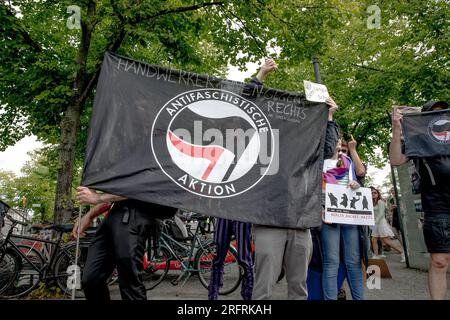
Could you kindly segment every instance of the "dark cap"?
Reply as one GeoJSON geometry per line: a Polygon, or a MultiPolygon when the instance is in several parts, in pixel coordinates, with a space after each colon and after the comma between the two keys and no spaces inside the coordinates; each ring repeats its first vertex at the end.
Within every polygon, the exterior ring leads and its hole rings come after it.
{"type": "Polygon", "coordinates": [[[428,101],[428,102],[424,104],[421,111],[424,112],[431,111],[433,107],[440,106],[444,109],[447,109],[448,107],[448,103],[444,101],[428,101]]]}

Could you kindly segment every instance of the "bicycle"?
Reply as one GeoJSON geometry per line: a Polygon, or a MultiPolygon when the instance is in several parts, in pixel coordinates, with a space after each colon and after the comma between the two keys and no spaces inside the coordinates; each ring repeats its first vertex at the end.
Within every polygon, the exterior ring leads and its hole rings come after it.
{"type": "MultiPolygon", "coordinates": [[[[178,285],[182,278],[186,276],[181,287],[182,288],[189,278],[193,275],[197,275],[202,285],[207,289],[208,287],[213,258],[216,254],[216,247],[212,239],[207,236],[207,231],[204,226],[209,224],[209,218],[197,215],[196,218],[198,221],[196,229],[192,236],[184,239],[176,240],[168,234],[167,223],[163,222],[163,229],[157,244],[156,252],[152,247],[150,250],[150,259],[146,262],[144,258],[144,283],[147,290],[152,290],[165,279],[170,269],[178,270],[182,272],[177,278],[171,281],[172,285],[178,285]]],[[[225,295],[234,292],[239,286],[242,279],[242,271],[237,262],[237,250],[231,245],[229,251],[225,260],[222,285],[218,294],[225,295]]]]}
{"type": "Polygon", "coordinates": [[[75,291],[77,297],[83,296],[79,286],[82,270],[86,259],[88,242],[80,242],[80,250],[78,251],[77,268],[75,262],[76,243],[63,244],[62,238],[64,233],[68,233],[72,231],[73,225],[69,224],[65,225],[51,225],[47,228],[53,230],[57,233],[56,241],[31,237],[12,233],[14,229],[18,225],[28,226],[28,224],[16,220],[6,213],[6,218],[12,222],[11,226],[5,238],[0,240],[0,299],[10,299],[24,296],[31,292],[42,282],[47,285],[53,282],[60,288],[64,296],[72,294],[74,285],[78,285],[75,291]],[[49,259],[45,259],[39,251],[35,249],[34,245],[30,246],[23,244],[16,244],[12,239],[27,240],[49,244],[52,246],[51,254],[49,259]],[[78,276],[78,280],[74,278],[75,270],[78,276]]]}

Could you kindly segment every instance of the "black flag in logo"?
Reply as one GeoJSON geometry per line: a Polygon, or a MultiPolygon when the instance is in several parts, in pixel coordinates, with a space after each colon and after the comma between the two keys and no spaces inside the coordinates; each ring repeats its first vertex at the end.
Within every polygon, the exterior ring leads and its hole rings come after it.
{"type": "Polygon", "coordinates": [[[450,155],[450,109],[442,110],[420,113],[412,113],[404,114],[403,119],[403,131],[405,142],[405,155],[409,157],[430,157],[442,155],[450,155]]]}
{"type": "Polygon", "coordinates": [[[230,81],[147,64],[106,53],[98,83],[89,131],[82,185],[113,194],[224,218],[260,224],[294,228],[309,228],[321,225],[321,177],[327,117],[326,104],[307,102],[303,94],[286,92],[257,85],[230,81]]]}

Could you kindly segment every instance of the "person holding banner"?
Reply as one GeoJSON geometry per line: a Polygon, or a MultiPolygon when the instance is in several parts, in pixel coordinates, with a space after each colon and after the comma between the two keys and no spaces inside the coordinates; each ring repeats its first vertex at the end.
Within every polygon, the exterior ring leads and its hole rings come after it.
{"type": "MultiPolygon", "coordinates": [[[[254,225],[253,230],[255,245],[255,285],[253,293],[253,299],[258,300],[271,299],[274,287],[280,275],[283,267],[288,285],[288,300],[302,300],[307,299],[308,294],[307,285],[307,278],[308,266],[312,255],[313,245],[310,230],[291,229],[258,225],[254,225]]],[[[324,149],[324,159],[330,158],[333,154],[339,137],[339,129],[337,125],[333,120],[333,114],[337,110],[338,106],[330,96],[326,101],[328,108],[328,121],[327,125],[324,149]]]]}
{"type": "MultiPolygon", "coordinates": [[[[160,218],[169,217],[175,215],[177,209],[156,204],[144,202],[106,193],[99,193],[86,187],[80,186],[77,190],[77,200],[83,204],[99,205],[105,203],[114,203],[108,215],[101,223],[89,247],[87,260],[82,274],[82,286],[87,300],[110,300],[110,296],[107,281],[116,266],[118,271],[118,279],[121,296],[123,300],[147,300],[146,290],[142,281],[143,265],[143,259],[148,238],[157,233],[160,226],[160,218]]],[[[91,216],[81,220],[79,225],[80,231],[90,224],[91,216]]],[[[101,207],[97,206],[91,215],[99,214],[101,207]]]]}
{"type": "Polygon", "coordinates": [[[430,257],[428,280],[430,294],[432,299],[439,300],[445,299],[447,294],[447,273],[450,257],[450,149],[448,145],[450,140],[450,120],[447,101],[429,101],[423,106],[420,114],[403,115],[398,107],[394,108],[392,118],[392,139],[389,152],[391,164],[397,166],[404,164],[410,160],[414,160],[420,179],[421,198],[424,215],[423,234],[430,257]],[[402,143],[402,132],[405,137],[404,150],[402,143]],[[410,136],[409,131],[416,134],[410,136]],[[423,142],[418,144],[420,138],[423,142]]]}
{"type": "MultiPolygon", "coordinates": [[[[362,257],[360,249],[359,229],[358,225],[342,224],[329,224],[324,221],[320,233],[321,244],[323,256],[323,271],[322,276],[323,298],[326,300],[337,300],[338,288],[338,277],[341,258],[341,249],[343,252],[343,260],[345,268],[347,272],[347,279],[351,292],[353,300],[362,300],[364,295],[363,285],[362,262],[361,264],[362,257]]],[[[325,160],[324,167],[324,179],[326,183],[345,185],[352,189],[356,189],[361,186],[356,180],[355,168],[350,158],[345,154],[341,152],[341,143],[339,140],[336,150],[335,155],[330,159],[325,160]]]]}
{"type": "MultiPolygon", "coordinates": [[[[217,218],[215,228],[214,241],[217,247],[217,252],[212,262],[211,276],[208,291],[208,300],[217,300],[220,284],[222,283],[223,271],[223,266],[230,244],[232,235],[236,236],[237,244],[238,262],[243,271],[243,277],[241,287],[241,295],[244,300],[251,300],[252,296],[254,280],[253,269],[252,244],[252,225],[249,223],[220,218],[217,218]]],[[[276,70],[278,65],[270,58],[266,60],[254,79],[250,82],[249,87],[261,86],[268,74],[276,70]]]]}

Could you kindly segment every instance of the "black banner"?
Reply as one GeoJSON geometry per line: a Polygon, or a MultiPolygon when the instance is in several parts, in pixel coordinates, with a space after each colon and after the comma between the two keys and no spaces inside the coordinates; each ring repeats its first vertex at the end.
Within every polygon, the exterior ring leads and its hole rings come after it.
{"type": "Polygon", "coordinates": [[[402,123],[405,142],[405,155],[408,157],[430,157],[442,155],[450,155],[450,109],[442,110],[420,113],[408,113],[404,114],[402,123]]]}
{"type": "Polygon", "coordinates": [[[321,224],[321,176],[327,117],[326,104],[307,102],[304,95],[267,88],[251,83],[247,84],[147,64],[106,53],[98,83],[89,131],[82,185],[106,192],[148,202],[152,202],[209,215],[259,224],[295,228],[315,227],[321,224]]]}

